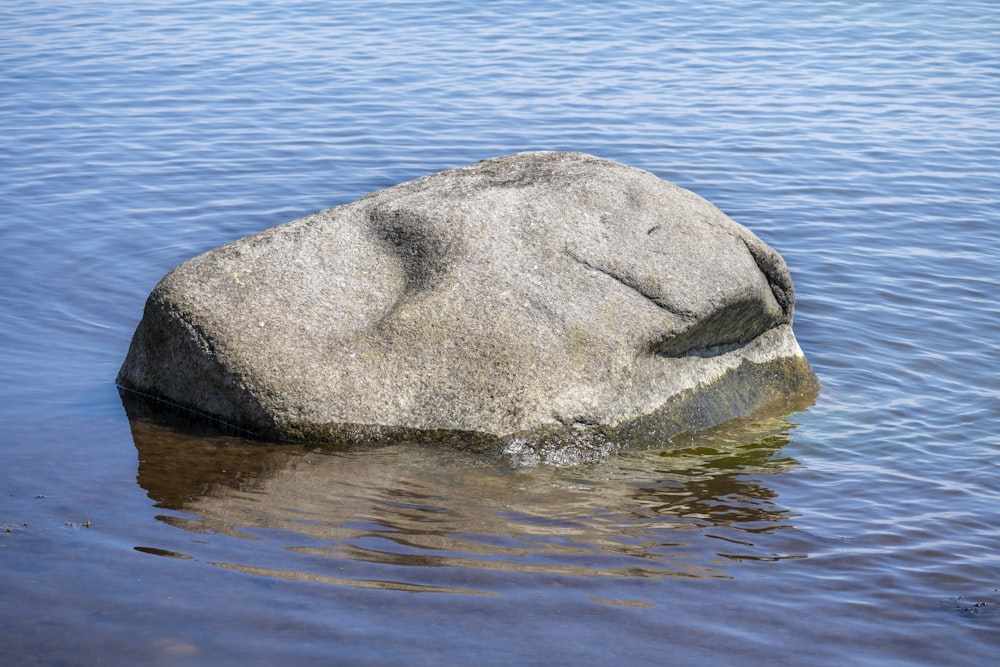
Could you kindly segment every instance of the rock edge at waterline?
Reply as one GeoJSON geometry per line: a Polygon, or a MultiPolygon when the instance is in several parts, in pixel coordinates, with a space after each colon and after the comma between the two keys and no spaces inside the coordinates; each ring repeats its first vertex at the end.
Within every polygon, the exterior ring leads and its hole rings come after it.
{"type": "Polygon", "coordinates": [[[117,380],[122,389],[195,412],[263,438],[354,447],[400,440],[502,448],[516,463],[571,462],[601,455],[624,441],[655,440],[721,423],[779,402],[811,397],[819,386],[791,331],[795,295],[786,264],[774,250],[701,197],[641,170],[581,153],[539,152],[509,155],[423,177],[246,237],[191,259],[169,273],[152,291],[117,380]]]}

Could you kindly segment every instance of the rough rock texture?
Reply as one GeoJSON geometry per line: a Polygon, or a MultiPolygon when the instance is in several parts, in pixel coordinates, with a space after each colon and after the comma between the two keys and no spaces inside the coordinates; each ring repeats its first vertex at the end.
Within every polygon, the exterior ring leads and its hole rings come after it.
{"type": "Polygon", "coordinates": [[[575,459],[628,438],[659,438],[716,424],[779,400],[815,392],[816,380],[792,334],[793,288],[785,263],[775,251],[699,196],[640,170],[580,153],[544,152],[509,155],[427,176],[267,230],[195,257],[168,274],[151,294],[118,378],[118,385],[206,415],[267,438],[351,445],[398,438],[496,444],[520,461],[575,459]]]}

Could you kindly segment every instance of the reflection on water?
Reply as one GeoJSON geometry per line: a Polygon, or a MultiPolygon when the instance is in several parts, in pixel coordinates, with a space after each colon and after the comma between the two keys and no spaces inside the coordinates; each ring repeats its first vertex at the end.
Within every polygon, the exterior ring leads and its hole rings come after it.
{"type": "Polygon", "coordinates": [[[783,416],[735,421],[704,433],[677,437],[664,449],[635,450],[585,467],[516,469],[473,453],[400,444],[367,451],[334,452],[248,441],[232,435],[183,432],[131,410],[131,424],[139,458],[138,482],[165,513],[159,520],[197,535],[187,555],[140,544],[145,553],[209,561],[220,567],[271,577],[354,586],[422,591],[491,594],[500,588],[505,572],[578,577],[730,577],[728,569],[745,560],[766,561],[806,556],[782,551],[773,536],[792,526],[793,517],[767,485],[768,477],[798,465],[780,453],[793,426],[783,416]]]}

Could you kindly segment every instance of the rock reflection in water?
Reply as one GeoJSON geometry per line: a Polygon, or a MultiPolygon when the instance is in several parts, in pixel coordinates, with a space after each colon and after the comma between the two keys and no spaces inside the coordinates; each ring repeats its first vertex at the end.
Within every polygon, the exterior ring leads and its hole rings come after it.
{"type": "MultiPolygon", "coordinates": [[[[355,586],[424,591],[491,594],[503,590],[511,576],[521,574],[578,577],[728,577],[740,561],[804,557],[780,551],[789,541],[775,537],[779,529],[791,527],[791,516],[767,486],[767,477],[795,466],[795,460],[780,456],[792,426],[782,417],[736,421],[707,432],[675,438],[667,449],[634,451],[597,463],[569,468],[517,469],[464,452],[434,450],[405,443],[368,451],[332,452],[254,442],[227,435],[182,433],[130,411],[139,460],[138,482],[159,507],[169,511],[158,519],[197,535],[187,556],[222,567],[265,576],[355,586]]],[[[156,546],[144,546],[145,553],[155,553],[156,546]]]]}

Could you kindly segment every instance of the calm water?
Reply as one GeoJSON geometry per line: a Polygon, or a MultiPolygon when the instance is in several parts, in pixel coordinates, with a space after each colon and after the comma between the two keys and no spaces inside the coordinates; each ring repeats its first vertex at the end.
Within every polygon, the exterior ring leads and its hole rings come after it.
{"type": "Polygon", "coordinates": [[[596,665],[649,664],[981,665],[995,662],[1000,640],[1000,5],[992,1],[569,2],[74,2],[3,2],[0,20],[0,663],[16,665],[596,665]],[[126,415],[113,383],[148,292],[172,266],[222,242],[432,171],[528,148],[582,150],[641,167],[700,193],[776,247],[791,265],[799,296],[795,330],[825,388],[815,404],[786,418],[767,415],[583,467],[514,470],[459,454],[392,447],[368,453],[320,453],[176,432],[126,415]]]}

